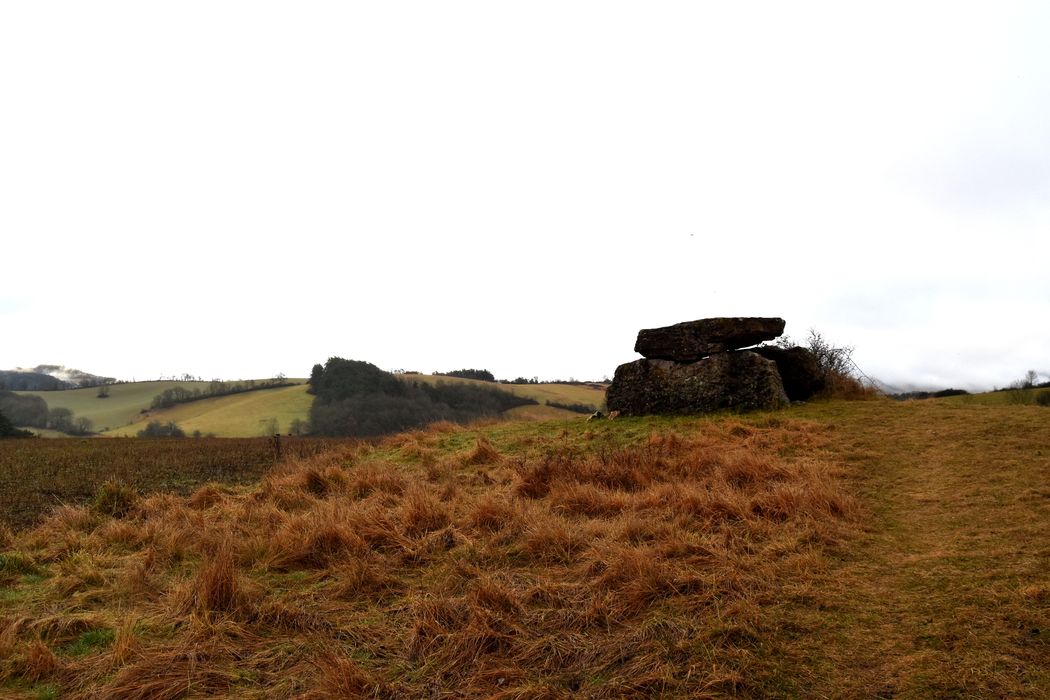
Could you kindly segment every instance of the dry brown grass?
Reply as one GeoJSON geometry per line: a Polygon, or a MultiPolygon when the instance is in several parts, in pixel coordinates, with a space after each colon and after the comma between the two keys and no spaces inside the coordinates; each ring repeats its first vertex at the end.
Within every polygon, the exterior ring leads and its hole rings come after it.
{"type": "MultiPolygon", "coordinates": [[[[795,591],[800,603],[780,610],[780,627],[817,632],[770,644],[770,657],[783,693],[846,697],[1050,698],[1050,565],[1050,448],[1050,425],[1040,407],[967,405],[939,400],[932,401],[810,404],[802,412],[834,426],[825,449],[852,468],[852,487],[873,511],[864,536],[852,542],[845,557],[828,570],[818,587],[808,586],[795,591]]],[[[829,513],[834,501],[816,491],[787,499],[805,498],[829,513]]]]}
{"type": "Polygon", "coordinates": [[[75,697],[158,698],[235,694],[293,697],[538,697],[654,695],[691,696],[762,692],[753,648],[767,621],[758,606],[815,575],[828,548],[847,540],[855,530],[857,504],[843,489],[836,466],[821,453],[827,430],[814,423],[778,419],[757,423],[680,421],[674,430],[659,428],[625,444],[603,441],[595,431],[529,439],[530,452],[514,453],[483,434],[469,440],[460,427],[439,426],[386,441],[378,447],[287,460],[252,490],[239,492],[211,483],[188,496],[146,495],[118,519],[75,508],[61,509],[35,529],[13,535],[10,545],[46,569],[46,581],[23,577],[14,585],[19,605],[1,608],[0,644],[15,653],[0,657],[0,673],[19,682],[52,682],[75,697]],[[59,615],[71,620],[91,614],[90,624],[113,631],[112,642],[67,663],[60,651],[85,632],[40,624],[59,615]]]}

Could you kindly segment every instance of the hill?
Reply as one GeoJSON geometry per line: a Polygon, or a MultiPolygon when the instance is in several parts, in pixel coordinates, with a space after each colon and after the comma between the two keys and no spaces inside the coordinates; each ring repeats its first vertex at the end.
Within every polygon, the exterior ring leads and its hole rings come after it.
{"type": "Polygon", "coordinates": [[[259,390],[225,396],[213,397],[176,405],[167,409],[156,409],[136,418],[133,422],[105,432],[106,436],[134,436],[151,421],[176,422],[188,435],[198,431],[202,434],[220,437],[251,437],[273,434],[274,420],[278,432],[287,432],[293,420],[307,421],[313,397],[306,393],[307,387],[304,383],[290,386],[259,390]]]}
{"type": "Polygon", "coordinates": [[[0,390],[53,391],[110,384],[116,381],[111,377],[105,377],[58,365],[39,365],[31,369],[23,368],[18,368],[14,370],[0,370],[0,390]]]}
{"type": "MultiPolygon", "coordinates": [[[[535,400],[544,406],[549,402],[567,405],[586,405],[595,410],[604,407],[606,386],[599,384],[574,384],[562,383],[540,384],[514,384],[496,383],[438,375],[407,373],[396,375],[406,381],[419,381],[432,384],[464,382],[493,387],[535,400]]],[[[545,416],[571,417],[576,412],[553,409],[559,413],[544,412],[545,416]]],[[[535,407],[522,407],[514,411],[527,414],[535,407]]]]}
{"type": "Polygon", "coordinates": [[[69,383],[46,374],[31,371],[15,370],[1,370],[0,375],[0,390],[25,391],[51,391],[67,389],[73,386],[69,383]]]}
{"type": "Polygon", "coordinates": [[[58,407],[71,409],[77,417],[85,417],[91,420],[96,429],[101,431],[129,424],[139,420],[141,412],[148,409],[153,398],[164,390],[176,387],[206,386],[207,382],[165,381],[150,381],[109,385],[109,398],[98,398],[98,388],[69,389],[61,391],[30,391],[16,393],[40,396],[48,405],[49,409],[58,407]]]}
{"type": "Polygon", "coordinates": [[[948,397],[936,400],[943,402],[947,405],[964,406],[1009,406],[1030,405],[1050,399],[1050,388],[1040,387],[1038,388],[1012,389],[948,397]]]}
{"type": "MultiPolygon", "coordinates": [[[[163,414],[158,411],[150,411],[150,405],[156,395],[173,388],[200,389],[205,390],[210,382],[174,381],[150,381],[108,385],[108,398],[98,398],[98,388],[88,388],[52,391],[15,392],[21,394],[40,396],[48,405],[48,409],[58,407],[71,409],[77,417],[87,417],[97,431],[115,435],[136,434],[129,431],[131,426],[137,426],[152,415],[163,414]]],[[[247,414],[241,418],[230,416],[218,420],[215,429],[205,432],[216,432],[227,429],[229,423],[250,422],[276,415],[275,410],[285,411],[283,399],[261,399],[247,402],[243,406],[269,412],[265,414],[247,414]],[[274,406],[267,405],[272,401],[274,406]]],[[[169,410],[184,409],[179,415],[195,416],[210,413],[215,419],[214,407],[206,404],[219,398],[233,398],[229,397],[217,397],[181,405],[169,410]]],[[[238,396],[250,396],[253,392],[262,394],[280,389],[263,389],[238,396]]],[[[258,434],[257,429],[237,436],[253,436],[258,434]]],[[[225,403],[220,405],[238,407],[237,403],[225,403]]],[[[300,382],[305,380],[297,379],[289,381],[300,382]]]]}
{"type": "Polygon", "coordinates": [[[443,423],[369,444],[346,442],[322,454],[291,457],[253,486],[207,486],[191,496],[125,496],[120,518],[82,507],[62,507],[38,527],[0,539],[0,678],[11,696],[175,697],[183,695],[304,697],[1048,697],[1050,676],[1045,660],[1050,625],[1050,576],[1044,554],[1049,537],[1050,409],[1036,406],[964,406],[944,400],[899,402],[816,402],[775,413],[734,416],[632,418],[598,422],[502,423],[468,429],[443,423]]]}
{"type": "MultiPolygon", "coordinates": [[[[21,391],[15,393],[38,396],[45,400],[50,408],[60,407],[72,410],[76,417],[87,417],[104,436],[134,436],[151,421],[176,422],[190,435],[195,431],[222,437],[250,437],[262,435],[270,429],[272,420],[276,420],[280,432],[287,432],[293,420],[307,420],[312,399],[304,385],[260,390],[229,396],[213,397],[178,405],[168,409],[149,409],[153,398],[166,390],[178,387],[189,389],[207,387],[208,382],[174,381],[153,381],[109,385],[109,398],[99,399],[97,388],[69,389],[61,391],[21,391]]],[[[604,389],[593,385],[550,384],[526,385],[498,384],[451,377],[424,375],[396,375],[404,380],[430,383],[469,383],[492,387],[539,401],[541,405],[519,407],[506,412],[506,417],[519,420],[544,420],[578,418],[580,413],[544,405],[547,400],[559,403],[601,406],[604,400],[604,389]]],[[[53,437],[55,433],[34,428],[38,434],[53,437]]],[[[306,382],[294,378],[292,382],[306,382]]]]}

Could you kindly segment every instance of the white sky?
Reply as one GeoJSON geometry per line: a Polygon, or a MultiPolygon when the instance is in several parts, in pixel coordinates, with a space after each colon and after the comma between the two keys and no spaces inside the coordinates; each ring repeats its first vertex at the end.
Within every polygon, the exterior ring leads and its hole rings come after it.
{"type": "Polygon", "coordinates": [[[816,326],[832,341],[856,346],[855,359],[868,373],[895,384],[979,387],[1007,384],[1031,369],[1050,374],[1050,3],[526,2],[134,2],[13,2],[0,4],[0,369],[54,362],[125,379],[187,373],[205,377],[302,376],[332,354],[420,372],[482,366],[499,375],[599,379],[631,359],[637,329],[710,316],[781,315],[796,338],[816,326]]]}

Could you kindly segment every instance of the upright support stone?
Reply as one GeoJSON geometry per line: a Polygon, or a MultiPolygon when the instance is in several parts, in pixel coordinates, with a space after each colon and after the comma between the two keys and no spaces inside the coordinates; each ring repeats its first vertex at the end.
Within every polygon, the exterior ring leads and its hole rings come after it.
{"type": "Polygon", "coordinates": [[[741,351],[716,354],[694,363],[681,363],[657,359],[643,359],[619,366],[606,395],[608,409],[627,415],[639,415],[669,413],[692,414],[731,409],[740,410],[773,409],[788,405],[789,401],[775,363],[752,352],[741,351]]]}
{"type": "Polygon", "coordinates": [[[782,348],[773,346],[754,348],[753,352],[775,362],[790,401],[802,401],[807,400],[824,389],[825,383],[824,374],[814,354],[805,347],[782,348]]]}

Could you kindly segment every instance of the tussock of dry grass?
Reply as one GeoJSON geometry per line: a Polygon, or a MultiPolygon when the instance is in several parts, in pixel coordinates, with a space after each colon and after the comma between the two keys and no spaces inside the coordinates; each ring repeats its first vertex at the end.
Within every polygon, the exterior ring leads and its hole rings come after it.
{"type": "Polygon", "coordinates": [[[252,693],[289,697],[565,697],[578,691],[600,698],[635,694],[698,695],[748,691],[752,641],[763,623],[753,601],[774,598],[783,581],[804,578],[821,564],[813,543],[837,542],[851,531],[855,504],[840,488],[833,465],[819,459],[820,427],[790,420],[759,426],[733,420],[652,434],[638,444],[581,449],[566,438],[527,456],[506,454],[486,437],[464,445],[458,426],[439,426],[387,440],[377,448],[289,460],[244,494],[210,483],[186,498],[160,494],[141,498],[117,519],[79,508],[61,508],[34,530],[6,536],[17,552],[44,567],[46,579],[18,583],[21,615],[0,618],[0,675],[21,682],[52,681],[73,697],[154,698],[252,693]],[[60,651],[84,632],[41,623],[57,614],[114,632],[110,642],[71,660],[60,651]],[[461,440],[447,458],[439,455],[438,438],[461,440]]]}

